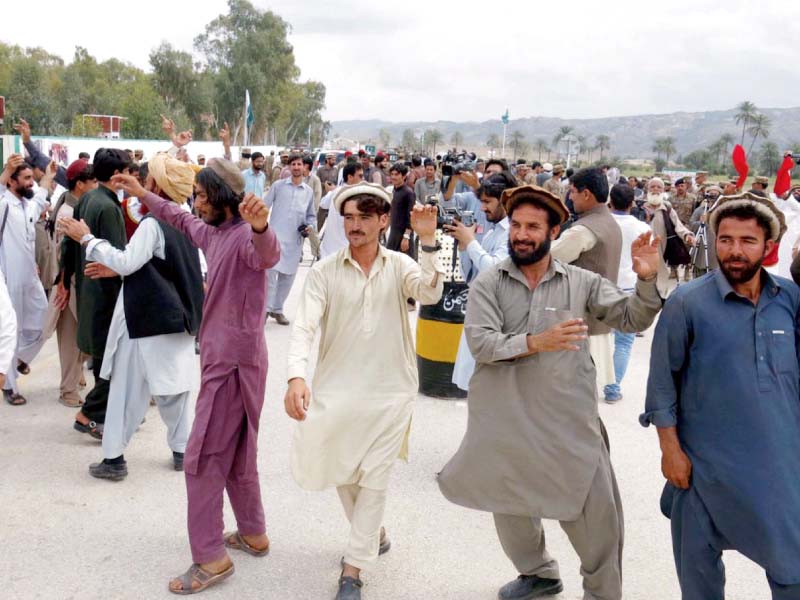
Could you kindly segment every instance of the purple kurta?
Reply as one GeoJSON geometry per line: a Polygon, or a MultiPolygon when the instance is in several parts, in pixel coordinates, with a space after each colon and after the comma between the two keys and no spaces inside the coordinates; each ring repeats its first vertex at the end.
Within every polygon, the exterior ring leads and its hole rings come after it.
{"type": "MultiPolygon", "coordinates": [[[[185,234],[190,241],[204,252],[208,266],[207,288],[203,309],[203,321],[200,329],[202,374],[195,419],[186,450],[184,466],[187,478],[190,538],[195,563],[218,559],[221,546],[221,489],[217,492],[220,474],[224,488],[246,479],[254,494],[258,492],[256,461],[258,426],[264,399],[268,360],[264,330],[267,290],[267,270],[280,260],[280,245],[271,228],[260,234],[254,232],[248,223],[240,219],[231,220],[217,227],[208,225],[171,202],[149,193],[142,199],[155,217],[164,221],[185,234]],[[219,519],[214,519],[214,526],[206,520],[211,517],[199,506],[195,512],[195,495],[219,493],[219,519]],[[238,473],[211,473],[212,469],[206,469],[207,456],[235,453],[234,468],[238,473]],[[246,418],[239,422],[247,427],[242,436],[231,436],[231,418],[240,413],[242,405],[246,418]],[[194,476],[203,480],[208,475],[208,489],[200,490],[194,476]],[[194,532],[214,528],[203,535],[204,540],[195,540],[194,532]],[[236,397],[229,397],[233,389],[236,397]]],[[[242,531],[246,535],[264,532],[242,531]]],[[[233,506],[238,520],[240,510],[233,506]]]]}

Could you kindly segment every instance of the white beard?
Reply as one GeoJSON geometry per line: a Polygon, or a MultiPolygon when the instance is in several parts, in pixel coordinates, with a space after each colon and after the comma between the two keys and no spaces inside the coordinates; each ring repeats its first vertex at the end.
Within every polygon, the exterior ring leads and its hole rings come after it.
{"type": "Polygon", "coordinates": [[[665,194],[648,193],[647,196],[647,201],[646,199],[647,204],[653,207],[660,207],[663,203],[665,194]]]}

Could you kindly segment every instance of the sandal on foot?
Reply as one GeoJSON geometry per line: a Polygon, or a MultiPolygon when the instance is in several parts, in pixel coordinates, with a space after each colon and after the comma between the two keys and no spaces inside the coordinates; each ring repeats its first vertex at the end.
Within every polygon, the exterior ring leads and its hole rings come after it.
{"type": "Polygon", "coordinates": [[[74,395],[70,394],[66,395],[59,395],[58,402],[62,405],[71,408],[78,408],[84,404],[82,399],[76,392],[74,395]]]}
{"type": "Polygon", "coordinates": [[[168,586],[170,592],[180,595],[188,595],[200,592],[222,581],[234,573],[234,565],[232,564],[225,570],[219,573],[211,573],[203,569],[199,564],[195,563],[182,575],[177,578],[181,583],[181,590],[174,590],[168,586]],[[200,587],[194,588],[193,586],[194,581],[198,583],[200,587]]]}
{"type": "Polygon", "coordinates": [[[24,361],[18,360],[17,366],[17,370],[20,374],[25,375],[30,374],[30,366],[26,363],[24,361]]]}
{"type": "Polygon", "coordinates": [[[19,406],[23,405],[27,403],[25,397],[18,393],[15,393],[10,390],[3,390],[3,394],[6,401],[9,405],[15,406],[19,406]]]}
{"type": "Polygon", "coordinates": [[[266,548],[260,550],[248,544],[237,530],[236,532],[225,534],[224,537],[225,546],[232,549],[243,551],[255,557],[263,557],[269,555],[269,541],[266,548]]]}

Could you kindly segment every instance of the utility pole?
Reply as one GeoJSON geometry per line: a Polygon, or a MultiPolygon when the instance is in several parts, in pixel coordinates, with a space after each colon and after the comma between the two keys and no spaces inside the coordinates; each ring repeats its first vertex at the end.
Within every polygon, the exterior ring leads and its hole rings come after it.
{"type": "Polygon", "coordinates": [[[509,112],[507,107],[503,116],[502,114],[501,120],[503,124],[503,131],[502,144],[501,157],[505,159],[505,150],[506,140],[507,126],[509,122],[509,112]]]}

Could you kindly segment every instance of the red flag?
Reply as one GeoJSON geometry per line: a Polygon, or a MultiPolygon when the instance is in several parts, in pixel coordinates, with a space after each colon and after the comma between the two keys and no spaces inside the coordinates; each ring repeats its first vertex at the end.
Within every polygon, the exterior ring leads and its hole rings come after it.
{"type": "Polygon", "coordinates": [[[736,185],[736,188],[740,190],[743,187],[749,171],[744,148],[739,143],[733,148],[732,161],[735,169],[739,175],[736,185]]]}
{"type": "Polygon", "coordinates": [[[779,198],[791,188],[791,171],[794,166],[794,161],[791,156],[785,156],[777,172],[774,188],[774,192],[779,198]]]}

